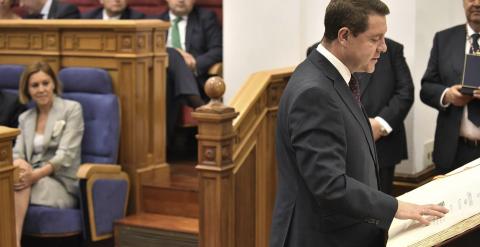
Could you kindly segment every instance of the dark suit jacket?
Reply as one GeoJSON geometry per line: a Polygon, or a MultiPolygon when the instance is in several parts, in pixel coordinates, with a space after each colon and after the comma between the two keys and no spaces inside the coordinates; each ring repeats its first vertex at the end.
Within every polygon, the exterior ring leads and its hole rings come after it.
{"type": "Polygon", "coordinates": [[[360,73],[356,76],[360,77],[361,100],[366,112],[369,117],[374,117],[378,116],[384,119],[393,129],[389,135],[379,139],[376,144],[380,167],[394,166],[404,159],[408,158],[407,144],[404,121],[414,101],[414,89],[413,80],[409,69],[403,54],[403,46],[392,40],[386,38],[387,52],[381,54],[380,58],[376,65],[374,73],[370,74],[366,73],[360,73]]]}
{"type": "Polygon", "coordinates": [[[18,118],[21,112],[22,113],[25,109],[25,108],[18,100],[18,96],[14,94],[0,91],[0,125],[3,125],[15,128],[19,127],[18,126],[18,118]]]}
{"type": "Polygon", "coordinates": [[[317,51],[313,51],[302,64],[298,66],[288,83],[280,101],[276,134],[276,156],[278,163],[278,184],[270,240],[270,247],[291,246],[383,246],[383,235],[389,227],[397,209],[396,199],[379,191],[377,186],[378,170],[374,143],[369,123],[366,116],[355,101],[347,84],[332,64],[317,51]]]}
{"type": "MultiPolygon", "coordinates": [[[[409,69],[403,54],[403,45],[387,38],[385,40],[387,47],[387,52],[381,54],[380,58],[375,67],[375,71],[371,74],[367,73],[357,73],[356,75],[359,80],[361,92],[361,100],[368,117],[374,117],[378,116],[384,119],[393,129],[389,135],[380,139],[376,142],[376,146],[380,168],[394,166],[404,159],[408,159],[408,154],[405,127],[403,123],[414,101],[414,89],[413,80],[409,69]]],[[[310,52],[319,45],[317,43],[309,48],[307,52],[310,52]]]]}
{"type": "MultiPolygon", "coordinates": [[[[188,16],[188,20],[185,41],[186,51],[190,53],[195,57],[197,64],[197,77],[199,80],[202,87],[208,76],[208,70],[214,64],[222,61],[223,52],[222,37],[222,30],[217,20],[215,13],[205,9],[194,7],[188,16]]],[[[167,21],[169,21],[169,12],[167,11],[160,15],[160,19],[167,21]]]]}
{"type": "Polygon", "coordinates": [[[462,119],[463,107],[458,107],[451,105],[444,109],[440,104],[440,98],[444,90],[452,85],[461,83],[462,79],[465,52],[466,36],[466,25],[462,24],[439,32],[435,34],[427,69],[422,79],[420,95],[422,101],[426,104],[438,110],[437,122],[434,145],[433,157],[433,161],[438,168],[443,171],[451,170],[455,156],[459,135],[461,119],[462,119]]]}
{"type": "MultiPolygon", "coordinates": [[[[120,17],[120,19],[124,20],[133,19],[143,19],[145,18],[145,14],[136,11],[129,7],[125,7],[127,8],[125,9],[120,17]]],[[[82,15],[82,19],[103,19],[103,7],[100,7],[82,15]]]]}
{"type": "MultiPolygon", "coordinates": [[[[48,15],[48,19],[78,19],[81,17],[80,13],[78,9],[75,5],[69,3],[61,2],[57,1],[59,0],[52,0],[52,4],[48,15]]],[[[33,15],[28,15],[27,14],[26,19],[41,19],[41,17],[37,14],[31,14],[33,15]]]]}

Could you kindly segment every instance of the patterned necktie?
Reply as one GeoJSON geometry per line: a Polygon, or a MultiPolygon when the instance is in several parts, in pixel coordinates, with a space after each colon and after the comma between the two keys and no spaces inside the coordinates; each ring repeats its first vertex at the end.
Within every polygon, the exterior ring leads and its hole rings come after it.
{"type": "Polygon", "coordinates": [[[480,52],[480,49],[478,41],[480,37],[480,34],[479,33],[475,33],[471,35],[472,40],[472,44],[470,50],[471,55],[473,53],[480,52]]]}
{"type": "Polygon", "coordinates": [[[173,48],[183,49],[182,48],[180,38],[180,34],[178,24],[182,19],[182,17],[176,17],[173,21],[173,23],[171,31],[171,43],[173,48]]]}
{"type": "MultiPolygon", "coordinates": [[[[478,127],[480,126],[480,100],[473,99],[473,100],[469,102],[468,107],[468,119],[474,124],[478,127]]],[[[471,36],[472,40],[470,51],[471,54],[476,52],[480,52],[480,49],[478,41],[480,37],[480,34],[476,33],[475,33],[471,36]]]]}
{"type": "Polygon", "coordinates": [[[361,106],[360,93],[360,89],[358,81],[352,74],[349,83],[349,87],[352,92],[354,98],[359,106],[361,106]]]}

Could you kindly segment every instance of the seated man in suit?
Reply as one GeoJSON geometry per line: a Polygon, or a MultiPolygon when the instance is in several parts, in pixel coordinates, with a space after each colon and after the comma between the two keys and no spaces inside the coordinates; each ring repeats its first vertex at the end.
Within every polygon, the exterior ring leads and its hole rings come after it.
{"type": "Polygon", "coordinates": [[[77,7],[74,5],[56,0],[20,0],[20,6],[25,8],[29,14],[24,18],[29,19],[80,19],[80,13],[77,7]]]}
{"type": "Polygon", "coordinates": [[[99,0],[103,7],[97,8],[81,16],[84,19],[94,19],[113,20],[117,20],[122,19],[120,20],[133,19],[145,19],[145,14],[135,11],[127,5],[127,0],[99,0]]]}
{"type": "MultiPolygon", "coordinates": [[[[204,104],[199,91],[196,80],[194,76],[178,51],[172,48],[167,48],[168,57],[167,80],[166,106],[167,114],[167,143],[170,143],[173,137],[176,120],[180,111],[180,105],[184,102],[190,106],[195,108],[204,104]]],[[[128,0],[100,0],[103,6],[96,9],[83,15],[82,19],[100,19],[107,20],[118,19],[122,20],[133,19],[144,19],[146,16],[142,13],[137,12],[128,6],[128,0]]]]}
{"type": "MultiPolygon", "coordinates": [[[[167,38],[167,46],[174,48],[179,51],[191,71],[195,76],[200,88],[203,89],[204,84],[208,78],[208,70],[214,64],[222,61],[222,55],[223,51],[222,42],[222,31],[216,17],[215,13],[194,6],[196,0],[166,0],[169,6],[169,10],[161,14],[160,19],[171,22],[171,26],[167,38]]],[[[205,100],[206,97],[201,89],[201,91],[205,100]]]]}
{"type": "Polygon", "coordinates": [[[25,107],[19,102],[18,97],[14,94],[0,91],[0,125],[4,125],[10,127],[16,128],[18,125],[18,117],[25,109],[25,107]]]}

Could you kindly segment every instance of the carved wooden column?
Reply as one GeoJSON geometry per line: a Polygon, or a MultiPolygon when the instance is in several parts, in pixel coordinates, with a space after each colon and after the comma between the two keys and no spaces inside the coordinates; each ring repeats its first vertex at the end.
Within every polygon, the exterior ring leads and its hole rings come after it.
{"type": "Polygon", "coordinates": [[[4,247],[12,247],[16,246],[15,223],[14,197],[13,190],[13,171],[14,169],[12,163],[12,141],[19,133],[19,129],[13,129],[2,126],[0,126],[0,209],[0,246],[4,247]]]}
{"type": "Polygon", "coordinates": [[[233,119],[238,115],[233,108],[225,106],[220,100],[225,90],[225,85],[222,78],[218,77],[213,77],[208,80],[205,86],[206,93],[212,100],[208,104],[197,109],[192,115],[198,122],[198,162],[197,169],[199,173],[199,196],[200,212],[199,225],[200,237],[199,241],[201,247],[234,247],[234,189],[232,153],[234,135],[232,124],[233,119]]]}

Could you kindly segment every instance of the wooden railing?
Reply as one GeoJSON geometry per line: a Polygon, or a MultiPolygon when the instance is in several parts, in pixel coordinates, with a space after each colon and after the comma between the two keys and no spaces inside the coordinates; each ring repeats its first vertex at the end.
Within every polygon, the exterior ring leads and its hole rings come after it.
{"type": "Polygon", "coordinates": [[[197,169],[199,173],[200,209],[199,227],[200,231],[200,246],[205,247],[262,246],[268,246],[271,219],[275,195],[276,179],[275,140],[276,117],[279,101],[287,82],[293,72],[292,68],[260,72],[252,75],[228,107],[219,102],[225,88],[221,78],[211,78],[207,83],[206,92],[213,99],[209,104],[197,109],[193,115],[199,122],[198,137],[198,162],[197,169]]]}
{"type": "Polygon", "coordinates": [[[14,170],[12,160],[12,141],[19,133],[19,129],[13,129],[2,126],[0,126],[0,200],[1,204],[0,217],[0,246],[11,247],[16,246],[15,220],[14,197],[13,182],[14,184],[14,170]]]}
{"type": "Polygon", "coordinates": [[[37,60],[45,60],[56,72],[65,67],[91,67],[102,68],[108,71],[112,78],[115,93],[119,96],[121,105],[121,135],[119,155],[119,162],[124,170],[128,173],[133,185],[129,206],[130,212],[143,210],[140,196],[141,183],[156,181],[165,174],[164,170],[169,168],[166,163],[165,96],[165,71],[167,64],[167,55],[165,46],[166,32],[170,24],[157,20],[141,20],[137,21],[129,20],[116,21],[88,20],[0,20],[0,64],[30,64],[37,60]]]}

